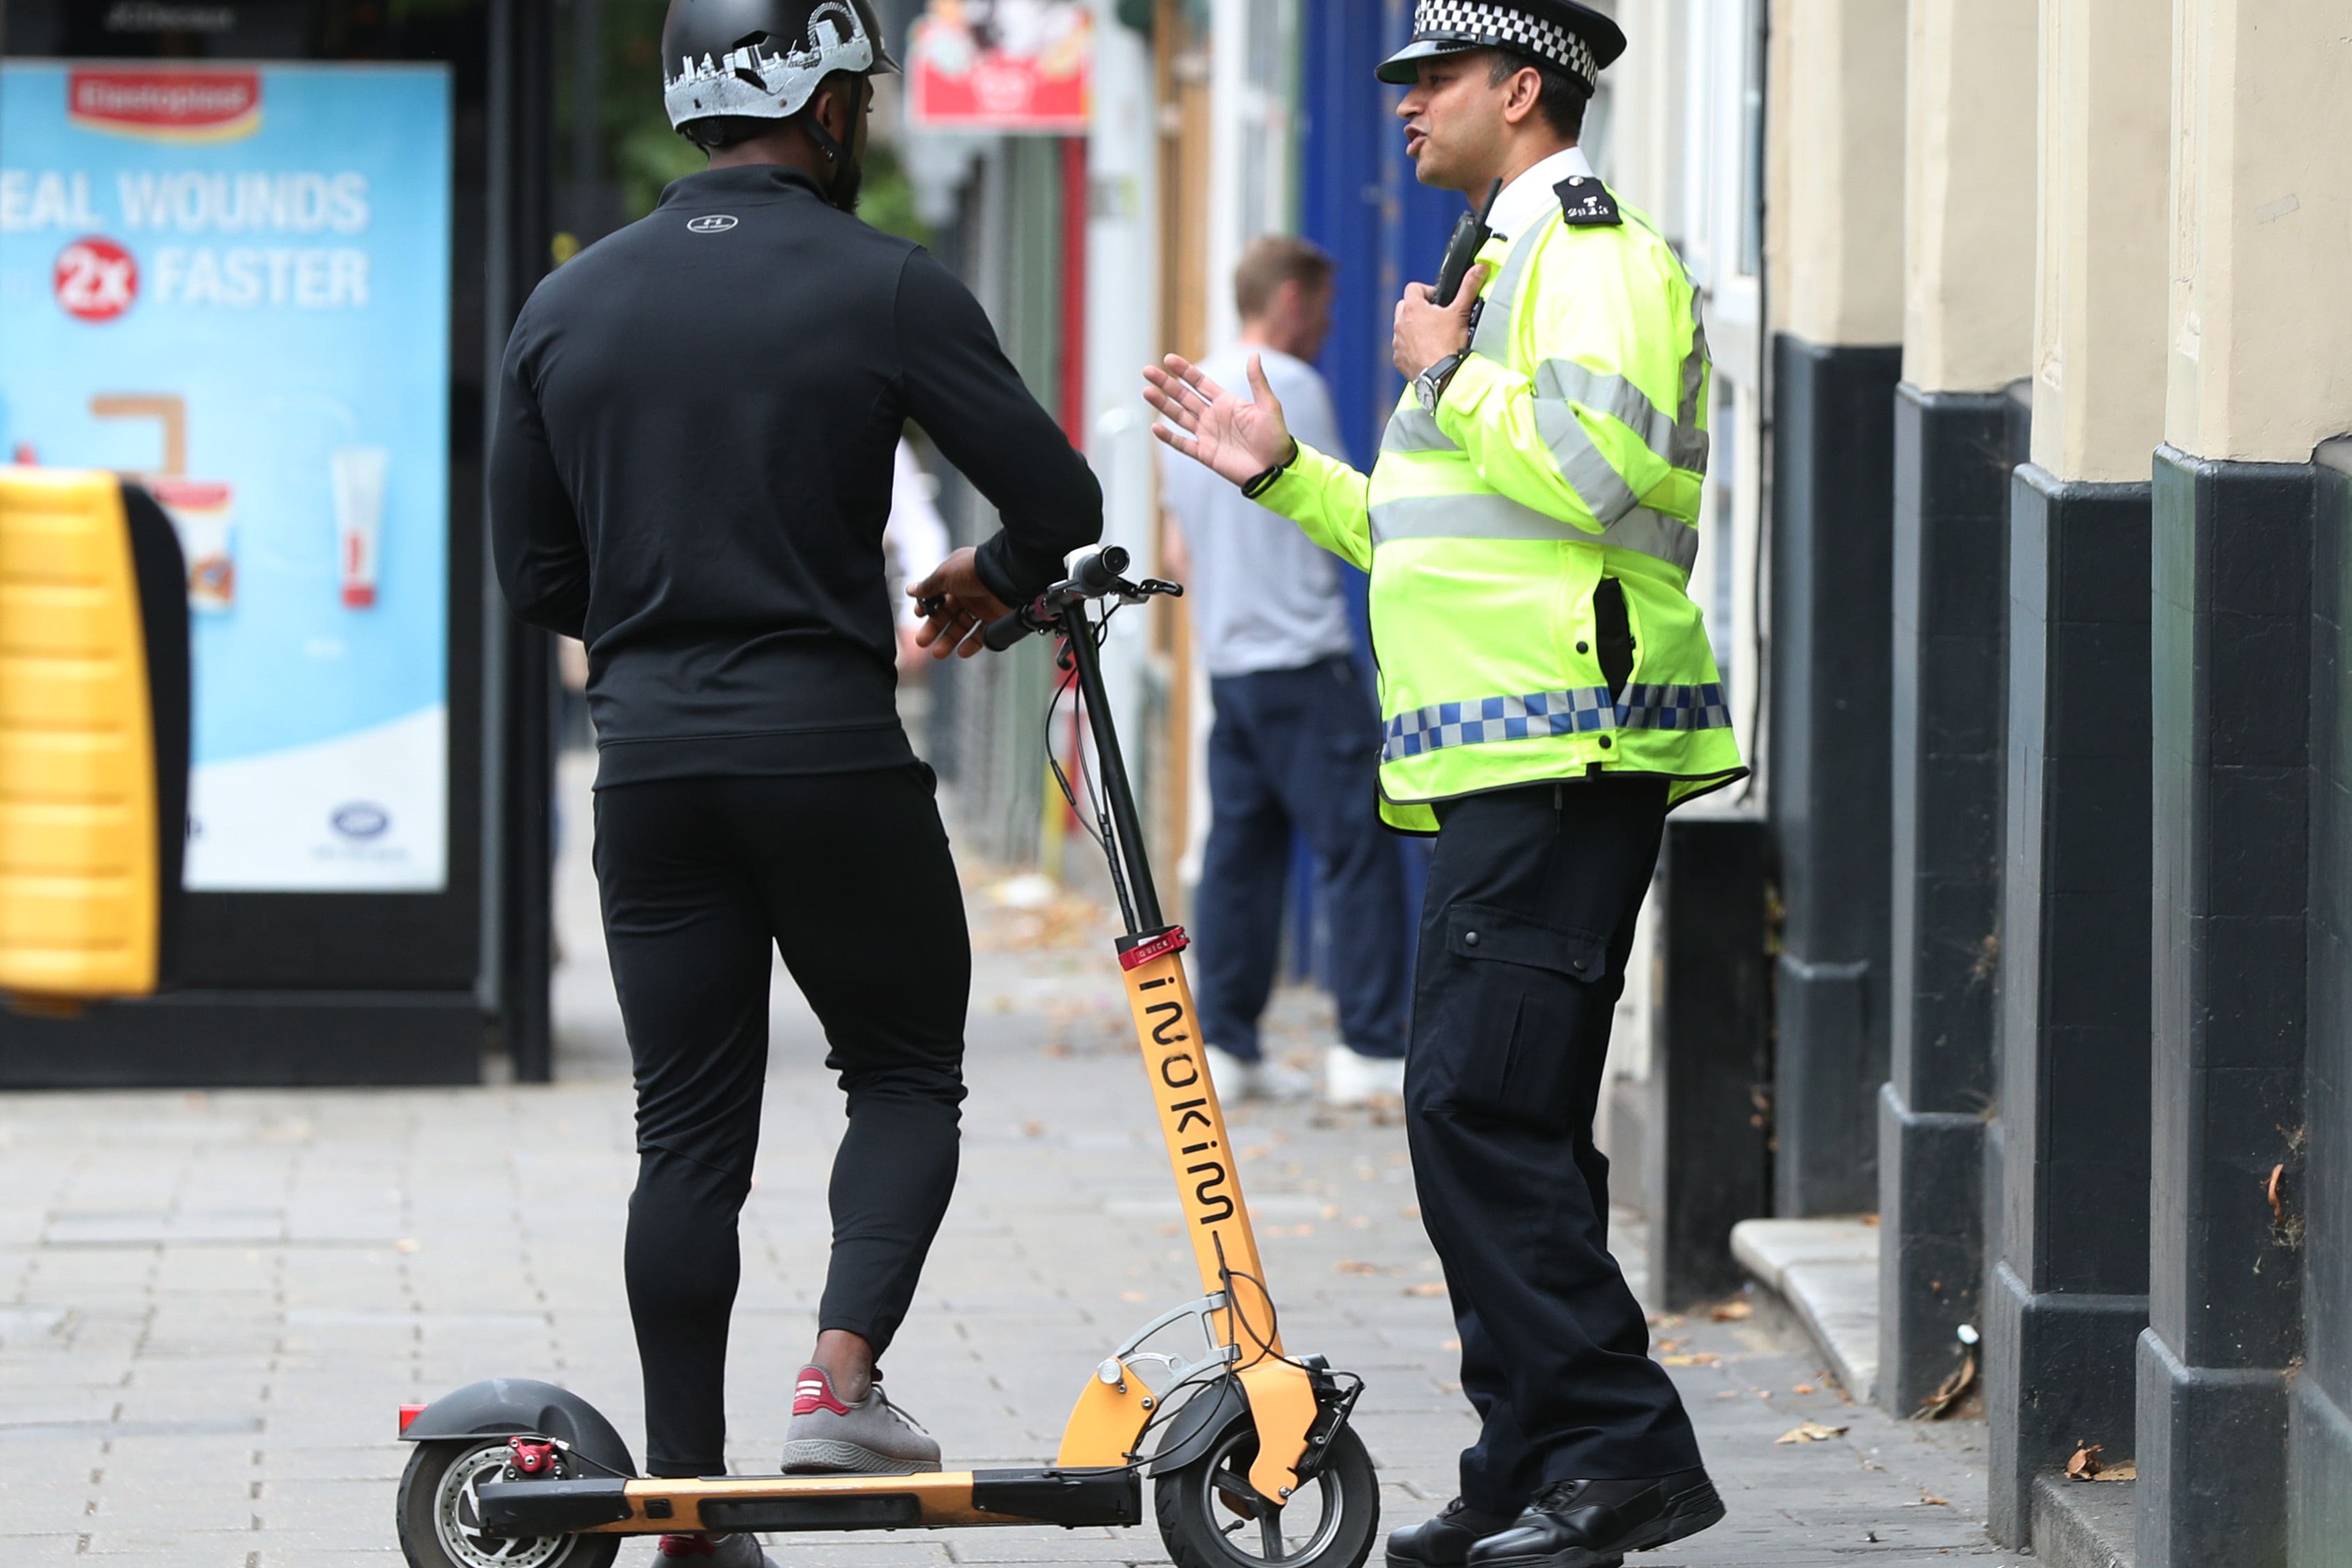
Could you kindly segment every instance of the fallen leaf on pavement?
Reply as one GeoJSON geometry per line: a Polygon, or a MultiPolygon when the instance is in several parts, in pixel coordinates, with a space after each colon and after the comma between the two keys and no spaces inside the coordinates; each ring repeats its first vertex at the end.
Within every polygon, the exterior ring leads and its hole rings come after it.
{"type": "Polygon", "coordinates": [[[1722,1359],[1718,1354],[1708,1352],[1665,1355],[1661,1358],[1663,1364],[1672,1367],[1702,1366],[1717,1364],[1722,1359]]]}
{"type": "Polygon", "coordinates": [[[1792,1393],[1798,1395],[1811,1395],[1817,1392],[1815,1385],[1809,1384],[1798,1384],[1793,1386],[1792,1393]]]}
{"type": "Polygon", "coordinates": [[[1975,1354],[1971,1351],[1965,1354],[1962,1365],[1955,1370],[1923,1404],[1915,1414],[1915,1418],[1939,1419],[1956,1409],[1973,1385],[1978,1372],[1975,1354]]]}
{"type": "Polygon", "coordinates": [[[1403,1293],[1410,1296],[1425,1298],[1441,1297],[1446,1294],[1446,1288],[1443,1281],[1431,1281],[1417,1283],[1406,1288],[1403,1293]]]}
{"type": "Polygon", "coordinates": [[[421,1243],[414,1239],[404,1238],[396,1240],[394,1245],[396,1252],[402,1254],[415,1254],[420,1250],[421,1243]]]}
{"type": "Polygon", "coordinates": [[[2109,1467],[2104,1467],[2093,1479],[2099,1482],[2137,1480],[2136,1463],[2129,1461],[2109,1467]]]}
{"type": "Polygon", "coordinates": [[[1937,1506],[1948,1507],[1951,1506],[1948,1499],[1923,1492],[1918,1506],[1937,1506]]]}
{"type": "Polygon", "coordinates": [[[2080,1480],[2095,1479],[2102,1469],[2100,1457],[2103,1452],[2103,1445],[2086,1444],[2080,1445],[2065,1466],[2065,1473],[2069,1478],[2080,1480]]]}
{"type": "Polygon", "coordinates": [[[1667,1353],[1680,1349],[1686,1341],[1672,1338],[1660,1338],[1654,1347],[1659,1353],[1667,1353]]]}
{"type": "Polygon", "coordinates": [[[1351,1260],[1339,1261],[1335,1267],[1337,1271],[1345,1274],[1366,1275],[1375,1275],[1385,1271],[1379,1265],[1370,1262],[1351,1260]]]}
{"type": "Polygon", "coordinates": [[[1848,1430],[1844,1426],[1832,1427],[1807,1420],[1775,1439],[1776,1445],[1828,1441],[1843,1435],[1848,1430]]]}
{"type": "Polygon", "coordinates": [[[1754,1316],[1754,1307],[1752,1302],[1746,1301],[1732,1301],[1717,1306],[1711,1312],[1710,1316],[1713,1322],[1727,1322],[1748,1321],[1754,1316]]]}

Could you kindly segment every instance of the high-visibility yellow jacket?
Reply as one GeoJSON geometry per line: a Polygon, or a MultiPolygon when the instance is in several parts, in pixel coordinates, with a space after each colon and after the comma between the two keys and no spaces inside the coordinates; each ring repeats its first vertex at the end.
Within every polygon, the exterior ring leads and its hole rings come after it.
{"type": "Polygon", "coordinates": [[[1384,820],[1405,831],[1434,832],[1433,802],[1496,789],[1601,772],[1665,776],[1675,804],[1743,776],[1727,697],[1697,606],[1688,595],[1707,451],[1708,359],[1695,286],[1672,249],[1641,213],[1584,198],[1572,222],[1563,204],[1513,241],[1494,240],[1481,257],[1492,269],[1472,347],[1432,418],[1408,386],[1369,479],[1336,457],[1308,449],[1258,499],[1295,521],[1318,544],[1370,572],[1372,631],[1386,737],[1380,779],[1384,820]]]}

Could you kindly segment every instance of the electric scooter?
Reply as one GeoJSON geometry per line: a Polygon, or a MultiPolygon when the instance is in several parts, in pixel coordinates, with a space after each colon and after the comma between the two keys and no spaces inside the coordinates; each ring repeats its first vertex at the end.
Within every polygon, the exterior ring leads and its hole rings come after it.
{"type": "Polygon", "coordinates": [[[1182,591],[1168,582],[1127,580],[1128,552],[1109,546],[1074,557],[1068,579],[984,630],[986,644],[999,652],[1031,635],[1058,636],[1062,692],[1075,685],[1089,721],[1097,757],[1087,801],[1124,916],[1117,952],[1203,1293],[1155,1317],[1098,1363],[1075,1404],[1053,1463],[1035,1468],[899,1475],[772,1475],[682,1479],[643,1478],[613,1425],[573,1392],[518,1378],[484,1381],[400,1412],[400,1437],[416,1446],[397,1490],[398,1536],[410,1568],[607,1568],[625,1537],[676,1531],[794,1532],[1052,1525],[1068,1528],[1139,1525],[1143,1478],[1150,1477],[1157,1527],[1178,1568],[1361,1568],[1378,1531],[1378,1492],[1373,1463],[1349,1422],[1362,1379],[1284,1348],[1226,1126],[1198,1039],[1182,958],[1186,934],[1164,921],[1100,671],[1098,643],[1112,612],[1182,591]]]}

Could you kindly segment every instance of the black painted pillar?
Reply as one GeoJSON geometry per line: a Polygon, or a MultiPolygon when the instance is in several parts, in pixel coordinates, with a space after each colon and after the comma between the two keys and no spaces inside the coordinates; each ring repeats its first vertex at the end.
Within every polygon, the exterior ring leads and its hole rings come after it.
{"type": "Polygon", "coordinates": [[[1641,1175],[1648,1236],[1650,1291],[1659,1306],[1674,1312],[1736,1291],[1743,1273],[1729,1248],[1733,1225],[1770,1212],[1769,1062],[1770,982],[1766,877],[1768,838],[1761,820],[1700,806],[1669,818],[1649,910],[1664,977],[1652,1011],[1652,1050],[1641,1175]]]}
{"type": "Polygon", "coordinates": [[[2149,489],[2143,486],[2064,482],[2028,464],[2011,478],[2006,796],[1999,1045],[2003,1155],[2000,1249],[1985,1301],[1990,1529],[1999,1541],[2026,1543],[2033,1477],[2061,1467],[2079,1441],[2102,1444],[2111,1462],[2125,1459],[2133,1443],[2133,1343],[2147,1319],[2149,1139],[2149,489]]]}
{"type": "Polygon", "coordinates": [[[2008,393],[1927,392],[1905,384],[1895,401],[1892,736],[1893,739],[1891,1080],[1883,1086],[1879,1110],[1881,1246],[1878,1402],[1897,1415],[1916,1411],[1968,1355],[1956,1331],[1976,1319],[1984,1269],[1981,1193],[1984,1129],[1993,1103],[1993,1002],[1997,967],[2006,663],[2008,489],[2016,401],[2008,393]]]}
{"type": "Polygon", "coordinates": [[[2266,1568],[2285,1563],[2288,1370],[2302,1350],[2301,1238],[2270,1201],[2303,1181],[2308,835],[2310,623],[2315,475],[2312,465],[2212,462],[2161,447],[2155,467],[2155,1166],[2150,1323],[2138,1353],[2138,1561],[2156,1568],[2228,1563],[2234,1568],[2266,1568]]]}
{"type": "Polygon", "coordinates": [[[1890,674],[1894,410],[1902,354],[1898,347],[1822,346],[1784,335],[1775,340],[1770,719],[1765,756],[1784,918],[1775,990],[1775,1209],[1784,1217],[1867,1211],[1877,1204],[1877,1090],[1887,1075],[1890,938],[1890,674]]]}
{"type": "Polygon", "coordinates": [[[2331,442],[2318,453],[2311,628],[2312,666],[2306,1124],[2309,1133],[2300,1181],[2285,1185],[2278,1223],[2302,1230],[2305,1293],[2303,1371],[2293,1384],[2290,1415],[2290,1561],[2305,1568],[2339,1568],[2352,1554],[2352,440],[2331,442]]]}

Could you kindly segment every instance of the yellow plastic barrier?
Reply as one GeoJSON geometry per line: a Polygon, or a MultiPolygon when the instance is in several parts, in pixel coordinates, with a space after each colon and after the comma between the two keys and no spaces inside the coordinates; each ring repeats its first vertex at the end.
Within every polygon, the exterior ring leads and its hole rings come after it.
{"type": "Polygon", "coordinates": [[[112,474],[0,467],[0,989],[21,998],[86,999],[146,994],[160,983],[163,873],[154,714],[139,584],[121,480],[112,474]]]}

